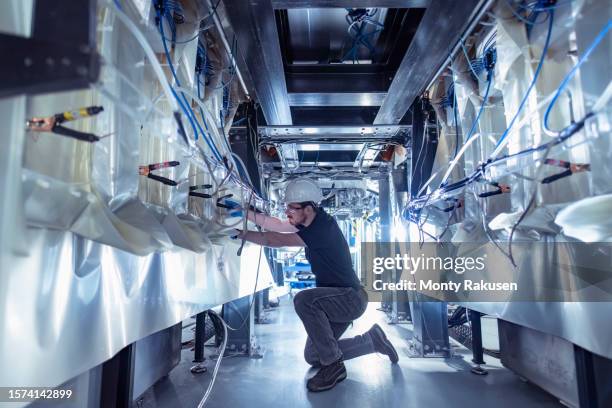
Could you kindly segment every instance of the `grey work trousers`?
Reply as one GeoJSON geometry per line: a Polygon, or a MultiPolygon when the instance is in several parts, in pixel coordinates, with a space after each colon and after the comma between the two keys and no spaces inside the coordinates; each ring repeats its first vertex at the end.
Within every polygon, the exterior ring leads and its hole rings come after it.
{"type": "Polygon", "coordinates": [[[351,338],[339,339],[352,322],[363,314],[367,307],[368,300],[366,291],[362,288],[358,289],[347,287],[318,287],[301,291],[294,297],[294,304],[296,312],[302,321],[308,335],[304,353],[305,361],[312,365],[328,365],[340,359],[346,360],[374,352],[374,346],[368,332],[351,338]]]}

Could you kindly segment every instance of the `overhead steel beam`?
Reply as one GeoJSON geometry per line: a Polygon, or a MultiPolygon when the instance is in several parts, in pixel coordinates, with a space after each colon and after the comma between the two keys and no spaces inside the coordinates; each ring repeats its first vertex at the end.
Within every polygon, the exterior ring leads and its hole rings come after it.
{"type": "MultiPolygon", "coordinates": [[[[314,172],[318,174],[326,174],[330,175],[337,172],[344,172],[348,174],[357,174],[355,175],[363,174],[360,169],[354,168],[354,161],[331,161],[327,162],[303,162],[299,170],[300,173],[305,172],[314,172]]],[[[373,171],[388,171],[390,167],[388,163],[384,162],[374,162],[370,168],[363,170],[367,173],[369,170],[373,171]]],[[[283,175],[279,167],[269,163],[263,165],[263,171],[269,175],[283,175]]]]}
{"type": "Polygon", "coordinates": [[[226,15],[236,35],[238,44],[238,52],[242,54],[253,82],[256,94],[266,121],[269,125],[292,125],[292,120],[289,105],[282,58],[273,7],[270,0],[224,0],[223,3],[226,15]]]}
{"type": "Polygon", "coordinates": [[[363,143],[349,143],[327,142],[321,142],[317,143],[303,143],[297,144],[297,149],[300,151],[314,151],[318,152],[323,151],[330,151],[334,152],[343,151],[360,151],[363,147],[363,143]]]}
{"type": "Polygon", "coordinates": [[[369,8],[373,7],[382,8],[421,8],[428,7],[430,3],[430,0],[273,0],[272,4],[275,9],[311,8],[369,8]]]}
{"type": "Polygon", "coordinates": [[[378,126],[309,126],[305,127],[299,126],[262,126],[257,129],[262,140],[277,141],[294,141],[313,142],[323,139],[329,140],[330,139],[346,142],[348,140],[353,140],[364,143],[370,141],[377,142],[403,138],[410,133],[410,126],[388,125],[382,125],[378,126]]]}
{"type": "Polygon", "coordinates": [[[372,93],[289,93],[289,102],[290,106],[380,106],[387,94],[383,92],[374,92],[372,93]]]}
{"type": "Polygon", "coordinates": [[[335,170],[339,168],[353,168],[353,161],[316,161],[318,162],[310,161],[303,161],[302,164],[304,167],[300,170],[304,170],[310,167],[319,168],[331,167],[335,170]]]}
{"type": "Polygon", "coordinates": [[[237,53],[232,50],[232,46],[229,45],[228,40],[228,35],[234,36],[233,30],[226,17],[225,9],[223,7],[219,2],[213,7],[212,0],[206,0],[206,5],[209,9],[209,13],[212,17],[220,40],[227,54],[232,65],[235,69],[235,73],[243,91],[247,97],[250,97],[250,92],[253,87],[250,77],[245,78],[242,72],[246,71],[247,65],[243,58],[237,58],[237,53]]]}
{"type": "Polygon", "coordinates": [[[399,67],[388,91],[385,99],[375,119],[373,124],[391,124],[399,123],[417,96],[422,93],[436,71],[442,65],[478,10],[485,0],[464,0],[460,1],[438,0],[431,0],[417,31],[399,67]]]}
{"type": "Polygon", "coordinates": [[[240,47],[234,53],[228,41],[230,41],[237,36],[228,18],[226,9],[223,2],[212,3],[213,0],[198,0],[199,6],[204,8],[204,13],[211,13],[219,39],[225,51],[231,61],[232,57],[237,69],[236,74],[237,78],[240,82],[243,90],[250,97],[255,94],[254,85],[249,71],[247,62],[240,47]]]}

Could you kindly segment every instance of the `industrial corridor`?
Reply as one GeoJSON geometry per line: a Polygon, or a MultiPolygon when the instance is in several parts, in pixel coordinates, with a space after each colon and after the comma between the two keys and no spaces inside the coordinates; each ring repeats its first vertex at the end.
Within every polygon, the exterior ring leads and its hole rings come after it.
{"type": "Polygon", "coordinates": [[[1,0],[0,5],[0,331],[0,408],[184,408],[329,407],[612,408],[612,5],[610,0],[1,0]]]}
{"type": "MultiPolygon", "coordinates": [[[[384,325],[390,338],[397,346],[401,359],[399,365],[391,365],[387,358],[379,354],[364,356],[346,363],[353,375],[329,393],[311,394],[302,386],[315,370],[303,361],[302,351],[306,336],[294,312],[291,299],[284,296],[279,307],[266,310],[267,323],[255,326],[256,342],[264,348],[262,359],[226,357],[219,372],[215,389],[209,400],[209,407],[248,406],[256,408],[269,406],[308,407],[352,406],[367,407],[450,406],[456,401],[475,400],[475,406],[516,407],[562,407],[558,400],[504,368],[496,358],[486,356],[488,376],[476,376],[470,373],[471,352],[456,342],[453,346],[453,357],[445,359],[409,359],[409,341],[412,336],[412,324],[386,325],[384,312],[377,310],[378,304],[372,302],[365,314],[356,322],[346,335],[356,334],[365,330],[374,322],[384,325]],[[441,391],[436,393],[422,392],[432,387],[441,391]]],[[[189,371],[194,352],[185,347],[179,366],[142,396],[137,406],[144,408],[163,407],[195,407],[210,380],[210,376],[194,376],[189,371]]],[[[483,323],[484,345],[494,347],[497,340],[495,320],[483,323]]],[[[193,332],[187,328],[183,333],[184,339],[193,338],[193,332]]]]}

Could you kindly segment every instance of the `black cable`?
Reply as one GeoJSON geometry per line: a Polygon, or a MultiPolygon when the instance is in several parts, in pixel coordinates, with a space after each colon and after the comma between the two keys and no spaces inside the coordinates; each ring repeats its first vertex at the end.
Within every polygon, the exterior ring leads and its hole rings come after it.
{"type": "Polygon", "coordinates": [[[512,262],[513,262],[511,257],[508,252],[507,254],[492,236],[489,228],[486,221],[486,213],[484,209],[481,205],[480,200],[474,189],[472,189],[472,193],[476,201],[478,209],[481,215],[483,229],[489,241],[493,243],[502,254],[512,262]]]}
{"type": "Polygon", "coordinates": [[[511,154],[499,157],[495,159],[490,159],[475,170],[468,176],[452,184],[443,186],[423,197],[411,201],[412,207],[424,208],[435,193],[439,196],[462,188],[480,179],[485,173],[487,167],[498,164],[519,157],[544,150],[550,149],[564,142],[576,134],[584,127],[585,121],[595,114],[591,111],[582,119],[559,132],[559,136],[552,140],[535,147],[525,149],[516,153],[511,154]]]}
{"type": "MultiPolygon", "coordinates": [[[[538,186],[536,183],[534,190],[530,199],[526,207],[515,224],[513,225],[509,236],[508,251],[508,256],[513,266],[515,267],[517,266],[512,252],[513,237],[517,228],[524,219],[530,209],[533,205],[536,199],[538,190],[538,186]]],[[[552,145],[547,148],[547,149],[543,156],[545,161],[552,147],[552,145]]],[[[544,164],[543,162],[540,167],[536,173],[535,179],[537,180],[540,170],[544,164]]]]}

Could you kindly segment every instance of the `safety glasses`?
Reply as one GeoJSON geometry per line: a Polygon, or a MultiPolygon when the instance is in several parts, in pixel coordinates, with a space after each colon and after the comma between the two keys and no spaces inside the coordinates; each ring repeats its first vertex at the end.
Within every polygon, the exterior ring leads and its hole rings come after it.
{"type": "Polygon", "coordinates": [[[285,205],[284,208],[285,212],[289,213],[293,213],[292,214],[298,211],[303,209],[305,207],[298,205],[285,205]]]}

